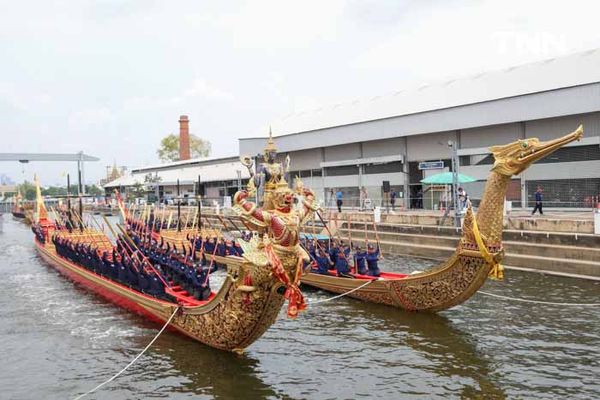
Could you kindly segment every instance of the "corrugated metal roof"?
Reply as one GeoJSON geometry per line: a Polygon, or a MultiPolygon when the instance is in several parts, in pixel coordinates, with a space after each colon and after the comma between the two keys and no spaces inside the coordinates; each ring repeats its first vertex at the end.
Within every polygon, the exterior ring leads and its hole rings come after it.
{"type": "Polygon", "coordinates": [[[102,187],[107,188],[117,188],[123,186],[131,186],[137,183],[144,183],[144,176],[142,175],[135,176],[130,174],[124,175],[110,182],[107,183],[102,187]]]}
{"type": "Polygon", "coordinates": [[[386,95],[320,108],[316,110],[291,114],[272,123],[273,135],[277,136],[357,123],[448,108],[557,89],[600,82],[600,48],[571,55],[479,74],[463,78],[451,79],[433,84],[421,85],[386,95]]]}
{"type": "Polygon", "coordinates": [[[236,154],[231,156],[223,157],[218,157],[196,158],[185,160],[152,165],[149,166],[137,167],[131,170],[135,173],[138,172],[148,172],[157,170],[175,168],[178,166],[184,166],[212,164],[231,160],[239,158],[236,154]]]}
{"type": "MultiPolygon", "coordinates": [[[[226,159],[215,159],[210,162],[197,165],[189,165],[189,162],[182,162],[170,163],[168,169],[160,169],[147,167],[134,170],[132,174],[121,177],[103,186],[107,188],[133,185],[137,182],[144,183],[146,175],[151,174],[160,178],[159,185],[175,185],[178,179],[181,184],[191,184],[197,182],[199,174],[202,182],[210,182],[230,180],[234,180],[238,178],[237,170],[241,172],[241,179],[249,179],[249,172],[235,157],[235,161],[221,162],[216,161],[232,159],[228,158],[226,159]]],[[[166,166],[164,163],[158,167],[166,166]]]]}

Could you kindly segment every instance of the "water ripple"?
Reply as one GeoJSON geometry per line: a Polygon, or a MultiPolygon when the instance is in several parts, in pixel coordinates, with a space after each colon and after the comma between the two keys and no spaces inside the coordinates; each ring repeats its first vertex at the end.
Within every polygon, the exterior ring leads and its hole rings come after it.
{"type": "MultiPolygon", "coordinates": [[[[344,298],[315,306],[295,320],[286,319],[284,310],[271,329],[242,356],[217,351],[172,333],[165,333],[138,363],[93,398],[102,399],[156,398],[189,399],[233,399],[238,398],[297,399],[417,398],[432,399],[486,398],[587,399],[600,397],[600,311],[596,308],[572,308],[508,302],[477,294],[463,305],[436,315],[405,313],[395,309],[344,298]]],[[[158,327],[105,301],[64,278],[35,255],[29,229],[17,222],[5,219],[4,232],[0,234],[0,264],[4,284],[0,296],[0,343],[3,353],[0,369],[0,388],[3,398],[16,399],[34,398],[57,399],[71,398],[95,386],[125,366],[154,336],[158,327]]],[[[600,294],[600,283],[512,271],[508,271],[504,282],[487,282],[484,290],[508,296],[549,301],[578,302],[596,302],[600,294]]],[[[384,261],[386,269],[406,272],[429,267],[432,262],[403,257],[389,257],[384,261]]],[[[319,301],[333,295],[308,288],[305,292],[309,301],[319,301]]],[[[219,270],[211,280],[212,289],[218,289],[226,275],[219,270]]]]}

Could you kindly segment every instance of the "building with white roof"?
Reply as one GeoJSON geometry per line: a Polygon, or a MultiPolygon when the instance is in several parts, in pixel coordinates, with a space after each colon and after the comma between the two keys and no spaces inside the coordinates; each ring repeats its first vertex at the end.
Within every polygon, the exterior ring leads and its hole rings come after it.
{"type": "MultiPolygon", "coordinates": [[[[513,180],[507,197],[517,206],[528,204],[538,186],[544,188],[544,201],[548,206],[573,207],[587,206],[593,196],[600,194],[600,48],[567,56],[398,91],[390,94],[289,115],[271,125],[281,157],[290,156],[293,175],[299,175],[326,198],[331,189],[342,190],[346,199],[358,198],[359,188],[364,186],[372,199],[382,198],[382,183],[387,180],[400,197],[404,197],[406,206],[421,205],[409,198],[423,197],[423,207],[436,207],[442,192],[424,186],[419,182],[428,175],[451,169],[449,141],[457,143],[461,173],[475,177],[479,182],[467,186],[470,196],[475,199],[481,195],[491,162],[487,147],[531,137],[547,140],[575,130],[580,123],[584,125],[585,137],[535,164],[513,180]],[[442,160],[437,169],[422,169],[436,165],[422,163],[442,160]]],[[[240,154],[257,157],[261,154],[266,138],[239,138],[240,154]]]]}
{"type": "Polygon", "coordinates": [[[215,199],[234,194],[241,186],[247,184],[249,177],[249,171],[242,166],[237,156],[217,158],[193,159],[131,169],[132,172],[104,185],[107,194],[116,188],[125,193],[137,184],[143,185],[149,193],[153,194],[162,200],[177,197],[177,182],[179,182],[180,197],[194,197],[197,193],[198,188],[197,184],[200,180],[200,192],[204,198],[215,199]]]}

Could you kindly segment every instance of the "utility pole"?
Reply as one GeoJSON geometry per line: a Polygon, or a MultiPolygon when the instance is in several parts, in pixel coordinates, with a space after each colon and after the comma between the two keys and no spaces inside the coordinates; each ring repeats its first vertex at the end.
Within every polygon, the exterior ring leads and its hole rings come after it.
{"type": "Polygon", "coordinates": [[[198,229],[201,230],[202,226],[201,211],[202,213],[202,196],[201,181],[201,177],[202,176],[198,175],[197,188],[197,194],[196,192],[197,197],[198,217],[198,229]]]}
{"type": "Polygon", "coordinates": [[[180,182],[178,178],[177,181],[177,215],[178,221],[177,225],[179,233],[181,230],[181,214],[180,216],[181,210],[180,191],[180,182]]]}
{"type": "Polygon", "coordinates": [[[452,154],[451,153],[452,176],[453,180],[452,187],[452,196],[454,207],[454,213],[455,227],[461,227],[460,214],[461,210],[459,209],[457,188],[458,190],[458,174],[459,162],[457,149],[457,145],[456,141],[449,140],[447,145],[451,148],[452,154]]]}
{"type": "Polygon", "coordinates": [[[155,172],[154,182],[155,186],[155,190],[156,204],[159,205],[160,205],[161,201],[160,196],[159,180],[158,172],[155,172]]]}

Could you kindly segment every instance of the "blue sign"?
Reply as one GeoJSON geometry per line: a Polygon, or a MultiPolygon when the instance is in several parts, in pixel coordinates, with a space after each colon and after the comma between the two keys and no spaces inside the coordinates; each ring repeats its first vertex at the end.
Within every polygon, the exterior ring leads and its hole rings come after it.
{"type": "Polygon", "coordinates": [[[420,162],[417,169],[421,170],[444,169],[444,161],[431,161],[429,162],[420,162]]]}

